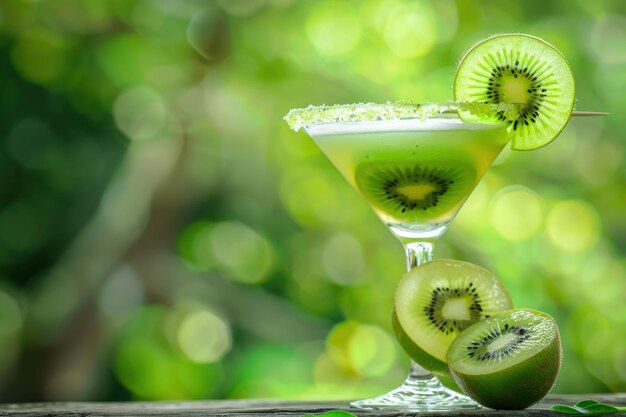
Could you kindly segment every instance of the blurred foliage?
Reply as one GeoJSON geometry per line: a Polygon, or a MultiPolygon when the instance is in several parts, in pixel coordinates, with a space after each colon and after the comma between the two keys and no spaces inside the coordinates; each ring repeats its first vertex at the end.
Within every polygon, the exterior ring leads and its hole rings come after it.
{"type": "Polygon", "coordinates": [[[565,348],[564,366],[554,392],[626,391],[626,167],[624,163],[626,119],[626,2],[570,0],[509,2],[435,0],[3,0],[0,4],[0,133],[0,401],[240,398],[245,397],[352,398],[380,393],[402,382],[409,362],[391,336],[389,315],[394,289],[404,270],[402,249],[304,134],[291,132],[281,118],[291,108],[314,104],[405,99],[434,101],[449,100],[457,58],[474,42],[492,33],[514,31],[535,34],[555,44],[570,59],[577,81],[578,108],[612,112],[611,117],[572,120],[561,138],[546,148],[529,153],[504,152],[438,246],[436,255],[474,261],[497,273],[511,290],[516,305],[548,311],[558,319],[565,348]]]}

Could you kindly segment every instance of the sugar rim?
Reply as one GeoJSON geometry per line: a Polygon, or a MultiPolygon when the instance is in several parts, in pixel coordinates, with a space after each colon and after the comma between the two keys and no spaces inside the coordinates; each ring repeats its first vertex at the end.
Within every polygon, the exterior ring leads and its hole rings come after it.
{"type": "Polygon", "coordinates": [[[417,119],[424,120],[445,112],[462,112],[468,115],[469,119],[479,121],[493,121],[493,116],[504,111],[504,116],[509,120],[515,120],[520,111],[518,105],[505,103],[490,104],[484,103],[475,103],[452,101],[444,103],[419,103],[403,101],[376,103],[361,103],[334,105],[309,106],[305,108],[291,109],[284,118],[291,128],[296,132],[304,127],[310,127],[322,124],[342,122],[376,121],[383,120],[417,119]]]}

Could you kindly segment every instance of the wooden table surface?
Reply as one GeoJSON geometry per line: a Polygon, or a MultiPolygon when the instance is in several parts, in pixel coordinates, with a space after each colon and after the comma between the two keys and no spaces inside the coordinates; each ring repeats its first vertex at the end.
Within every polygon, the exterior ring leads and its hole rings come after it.
{"type": "MultiPolygon", "coordinates": [[[[349,403],[345,401],[326,402],[322,401],[254,400],[220,400],[214,401],[165,402],[134,402],[100,403],[71,402],[67,403],[40,403],[6,404],[0,405],[0,416],[40,417],[67,416],[80,417],[117,416],[223,416],[227,417],[238,416],[292,416],[303,416],[307,414],[320,414],[328,410],[339,409],[349,411],[358,416],[368,417],[381,416],[414,416],[416,412],[385,410],[363,410],[350,408],[349,403]]],[[[508,416],[512,417],[543,416],[565,416],[548,410],[553,405],[558,403],[570,405],[582,399],[592,399],[618,406],[626,407],[626,393],[619,394],[559,395],[551,395],[532,408],[520,411],[499,411],[486,409],[476,410],[461,410],[449,413],[420,413],[420,416],[435,416],[450,415],[470,417],[487,416],[508,416]]],[[[611,416],[626,416],[626,412],[611,416]]]]}

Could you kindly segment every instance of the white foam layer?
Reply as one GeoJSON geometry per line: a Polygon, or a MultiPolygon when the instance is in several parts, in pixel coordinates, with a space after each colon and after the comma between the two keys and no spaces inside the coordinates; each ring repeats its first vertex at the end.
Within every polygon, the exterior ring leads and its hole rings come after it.
{"type": "Polygon", "coordinates": [[[447,118],[442,115],[424,120],[416,119],[384,120],[376,121],[340,122],[321,124],[305,127],[308,134],[313,137],[328,135],[347,134],[399,132],[434,131],[443,130],[449,131],[452,130],[484,130],[493,129],[501,125],[488,123],[465,123],[457,117],[453,117],[447,118]]]}

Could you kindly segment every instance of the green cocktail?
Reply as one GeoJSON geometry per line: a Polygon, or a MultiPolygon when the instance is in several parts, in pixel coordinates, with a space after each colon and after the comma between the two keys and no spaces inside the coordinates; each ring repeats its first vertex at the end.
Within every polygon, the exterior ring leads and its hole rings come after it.
{"type": "Polygon", "coordinates": [[[500,124],[463,123],[458,117],[446,114],[438,114],[426,119],[385,120],[321,124],[309,127],[307,131],[319,147],[353,187],[360,192],[381,220],[399,236],[429,233],[434,236],[452,220],[458,211],[507,142],[509,136],[504,125],[500,124]]]}

